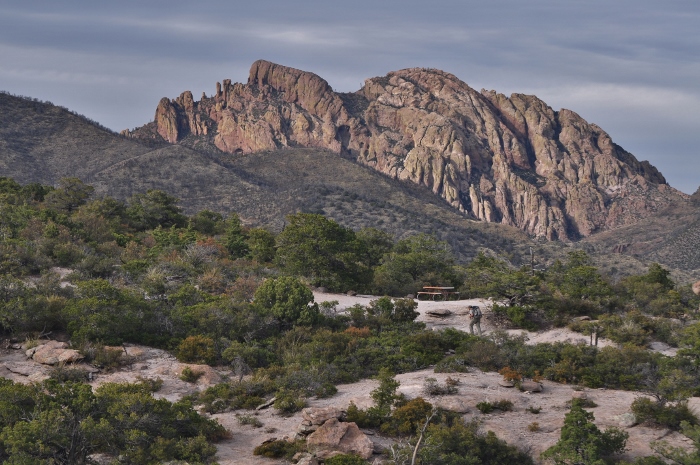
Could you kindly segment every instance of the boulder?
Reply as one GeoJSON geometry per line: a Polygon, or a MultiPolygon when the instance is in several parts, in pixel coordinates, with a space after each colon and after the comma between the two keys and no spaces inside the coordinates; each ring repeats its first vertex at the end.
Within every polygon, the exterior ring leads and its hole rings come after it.
{"type": "Polygon", "coordinates": [[[452,313],[452,311],[448,309],[436,309],[432,310],[429,310],[425,312],[428,315],[434,317],[444,318],[450,316],[452,313]]]}
{"type": "Polygon", "coordinates": [[[308,453],[304,452],[300,452],[295,454],[292,461],[298,465],[318,465],[318,460],[312,455],[308,453]]]}
{"type": "Polygon", "coordinates": [[[525,380],[521,382],[521,387],[520,387],[522,391],[537,392],[541,392],[543,388],[541,383],[536,382],[531,380],[525,380]]]}
{"type": "Polygon", "coordinates": [[[343,415],[343,411],[334,407],[310,407],[302,409],[302,416],[305,421],[309,422],[309,425],[323,425],[327,420],[335,418],[336,419],[340,419],[343,415]]]}
{"type": "Polygon", "coordinates": [[[59,356],[66,351],[68,346],[65,342],[49,341],[47,343],[37,347],[32,356],[33,360],[39,363],[49,365],[54,365],[60,363],[59,356]]]}
{"type": "Polygon", "coordinates": [[[511,388],[515,386],[515,383],[512,381],[502,379],[498,381],[499,386],[504,387],[511,388]]]}
{"type": "Polygon", "coordinates": [[[38,371],[37,372],[30,374],[27,379],[31,382],[34,383],[39,383],[44,381],[50,378],[50,377],[46,372],[38,371]]]}
{"type": "Polygon", "coordinates": [[[310,425],[302,423],[297,427],[296,431],[299,435],[304,436],[306,436],[316,431],[319,427],[319,425],[310,425]]]}
{"type": "Polygon", "coordinates": [[[25,376],[30,376],[36,373],[46,374],[47,368],[37,364],[30,362],[8,362],[10,361],[4,363],[4,365],[7,369],[13,373],[18,374],[25,376]]]}
{"type": "Polygon", "coordinates": [[[66,349],[58,354],[58,363],[74,363],[84,358],[82,354],[80,354],[77,350],[71,349],[66,349]]]}
{"type": "Polygon", "coordinates": [[[617,416],[613,418],[618,421],[619,426],[625,428],[629,428],[634,426],[638,424],[637,418],[635,414],[630,412],[628,412],[617,416]]]}
{"type": "Polygon", "coordinates": [[[587,393],[583,391],[573,391],[572,394],[572,398],[575,399],[580,399],[584,400],[588,398],[587,393]]]}
{"type": "Polygon", "coordinates": [[[363,433],[360,430],[355,423],[351,423],[339,422],[336,418],[332,418],[327,421],[313,433],[307,437],[307,446],[308,450],[319,458],[323,459],[339,453],[348,454],[356,454],[366,460],[370,458],[373,452],[374,446],[371,440],[363,433]]]}

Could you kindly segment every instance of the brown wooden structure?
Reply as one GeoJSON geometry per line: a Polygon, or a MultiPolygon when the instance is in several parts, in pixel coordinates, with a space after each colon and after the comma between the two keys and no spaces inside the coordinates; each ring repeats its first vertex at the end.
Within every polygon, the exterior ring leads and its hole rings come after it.
{"type": "Polygon", "coordinates": [[[424,286],[422,291],[417,292],[417,300],[459,300],[460,296],[460,292],[454,291],[454,287],[425,286],[424,286]]]}

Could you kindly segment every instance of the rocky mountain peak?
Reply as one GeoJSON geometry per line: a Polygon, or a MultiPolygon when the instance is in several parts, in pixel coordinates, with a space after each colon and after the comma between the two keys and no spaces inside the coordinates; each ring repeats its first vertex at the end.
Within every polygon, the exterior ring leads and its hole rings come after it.
{"type": "Polygon", "coordinates": [[[423,185],[457,209],[474,219],[516,226],[533,235],[553,239],[571,240],[635,222],[685,195],[667,186],[662,175],[647,162],[641,162],[613,142],[608,133],[569,110],[555,111],[535,95],[513,94],[509,97],[492,90],[476,91],[450,73],[435,69],[411,68],[368,79],[357,93],[337,93],[316,74],[260,60],[252,64],[247,84],[218,83],[215,95],[195,102],[190,91],[173,100],[161,99],[152,128],[134,131],[136,137],[159,137],[173,144],[204,137],[225,153],[244,153],[295,146],[324,148],[352,158],[391,177],[423,185]]]}

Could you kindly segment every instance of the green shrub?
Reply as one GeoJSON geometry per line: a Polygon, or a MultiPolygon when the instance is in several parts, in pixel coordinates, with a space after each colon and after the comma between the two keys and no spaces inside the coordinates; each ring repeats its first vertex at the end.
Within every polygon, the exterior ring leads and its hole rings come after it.
{"type": "Polygon", "coordinates": [[[177,357],[179,361],[187,363],[198,363],[211,364],[215,362],[216,358],[216,352],[214,342],[211,338],[200,335],[196,335],[194,336],[190,336],[181,342],[176,351],[177,357]]]}
{"type": "Polygon", "coordinates": [[[567,403],[570,407],[571,408],[577,407],[584,408],[594,408],[598,406],[595,402],[589,399],[585,398],[574,398],[567,402],[567,403]]]}
{"type": "Polygon", "coordinates": [[[385,413],[387,412],[382,411],[376,407],[371,407],[365,410],[358,408],[352,401],[347,410],[346,418],[348,422],[354,422],[361,428],[378,428],[382,423],[385,418],[385,413]]]}
{"type": "Polygon", "coordinates": [[[254,450],[254,455],[258,455],[269,458],[285,458],[289,460],[298,452],[306,450],[305,442],[302,441],[290,442],[283,440],[274,440],[272,441],[266,442],[258,446],[254,450]]]}
{"type": "Polygon", "coordinates": [[[132,363],[133,359],[127,355],[122,347],[114,347],[108,346],[98,343],[92,343],[86,342],[79,349],[80,353],[85,357],[84,361],[89,362],[98,367],[109,370],[118,368],[132,363]]]}
{"type": "Polygon", "coordinates": [[[345,454],[341,454],[325,459],[325,465],[366,465],[368,462],[356,455],[345,454]]]}
{"type": "Polygon", "coordinates": [[[205,372],[192,370],[190,367],[184,367],[179,378],[183,381],[190,383],[195,383],[200,377],[204,375],[205,372]]]}
{"type": "Polygon", "coordinates": [[[489,402],[480,402],[476,404],[476,407],[481,413],[486,414],[491,413],[494,409],[493,404],[489,402]]]}
{"type": "Polygon", "coordinates": [[[421,428],[431,413],[433,406],[422,398],[418,397],[409,401],[405,404],[394,409],[388,419],[380,427],[381,432],[390,435],[400,435],[404,436],[413,435],[421,428]]]}
{"type": "Polygon", "coordinates": [[[252,415],[242,415],[236,414],[236,418],[241,425],[249,425],[258,428],[262,427],[263,423],[256,417],[252,415]]]}
{"type": "Polygon", "coordinates": [[[497,401],[493,403],[493,407],[496,409],[506,412],[507,411],[512,411],[513,409],[513,402],[509,400],[502,399],[497,401]]]}
{"type": "Polygon", "coordinates": [[[198,395],[197,401],[203,405],[203,410],[208,413],[220,413],[230,409],[253,409],[265,402],[265,397],[274,392],[275,388],[274,383],[269,380],[247,380],[235,384],[221,383],[208,388],[198,395]]]}
{"type": "Polygon", "coordinates": [[[84,382],[88,380],[88,372],[84,370],[79,368],[69,367],[60,364],[50,369],[49,374],[50,378],[55,380],[61,383],[70,382],[84,382]]]}
{"type": "Polygon", "coordinates": [[[431,396],[435,396],[455,394],[458,390],[456,385],[449,383],[441,384],[434,378],[426,378],[424,382],[423,391],[426,395],[431,396]]]}
{"type": "MultiPolygon", "coordinates": [[[[522,465],[532,465],[533,461],[530,457],[516,448],[497,438],[494,433],[490,431],[485,434],[479,433],[479,423],[474,421],[465,424],[460,418],[451,422],[431,425],[427,429],[424,445],[418,452],[420,463],[427,464],[464,464],[468,463],[489,464],[501,464],[516,463],[522,465]]],[[[408,457],[409,461],[414,448],[410,447],[408,457]]]]}
{"type": "Polygon", "coordinates": [[[275,403],[274,401],[274,406],[282,415],[290,415],[303,409],[307,404],[306,399],[300,391],[288,391],[282,390],[277,393],[275,403]]]}
{"type": "Polygon", "coordinates": [[[631,405],[631,410],[635,415],[638,422],[658,426],[666,427],[676,431],[681,429],[681,422],[685,421],[692,425],[698,424],[698,419],[690,409],[688,405],[687,401],[680,401],[674,404],[663,404],[641,397],[636,399],[631,405]]]}
{"type": "Polygon", "coordinates": [[[468,365],[464,358],[452,355],[444,358],[435,365],[434,372],[437,373],[467,373],[469,370],[468,365]]]}
{"type": "Polygon", "coordinates": [[[477,409],[482,413],[486,414],[490,413],[494,410],[500,410],[504,412],[513,410],[513,404],[510,400],[502,399],[494,402],[481,402],[476,404],[477,409]]]}

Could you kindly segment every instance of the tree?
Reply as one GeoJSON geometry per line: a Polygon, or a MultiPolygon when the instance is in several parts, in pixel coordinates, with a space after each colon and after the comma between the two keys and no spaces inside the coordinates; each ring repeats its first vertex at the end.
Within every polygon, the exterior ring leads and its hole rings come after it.
{"type": "Polygon", "coordinates": [[[275,238],[274,234],[267,230],[262,228],[251,228],[248,232],[247,244],[251,258],[259,263],[267,263],[272,261],[275,256],[275,238]]]}
{"type": "Polygon", "coordinates": [[[670,277],[670,272],[662,267],[657,263],[652,263],[649,268],[647,274],[643,276],[643,279],[650,283],[656,283],[661,285],[664,290],[669,291],[675,288],[675,283],[670,277]]]}
{"type": "Polygon", "coordinates": [[[197,232],[208,235],[214,235],[220,233],[222,228],[221,227],[223,223],[223,217],[221,214],[205,209],[192,216],[189,221],[189,227],[197,232]]]}
{"type": "Polygon", "coordinates": [[[277,261],[288,273],[308,277],[314,285],[327,287],[331,290],[346,290],[367,282],[368,278],[367,270],[360,266],[357,251],[357,243],[355,233],[333,221],[317,214],[301,213],[287,216],[288,225],[277,237],[277,261]]]}
{"type": "Polygon", "coordinates": [[[516,448],[497,438],[495,434],[490,431],[485,434],[479,433],[479,424],[474,421],[466,423],[459,418],[451,423],[436,423],[429,426],[425,433],[425,445],[418,453],[419,465],[498,465],[512,463],[530,465],[534,462],[530,457],[516,448]]]}
{"type": "Polygon", "coordinates": [[[686,421],[681,423],[681,432],[692,441],[694,448],[693,452],[682,448],[670,446],[666,441],[658,441],[651,444],[653,450],[665,458],[671,460],[673,463],[681,465],[700,465],[700,425],[693,425],[686,421]]]}
{"type": "Polygon", "coordinates": [[[135,194],[129,198],[126,213],[132,226],[139,230],[144,230],[153,229],[160,225],[163,228],[169,228],[173,226],[181,228],[186,226],[187,222],[187,217],[182,214],[181,210],[177,205],[178,199],[160,190],[149,190],[144,194],[135,194]]]}
{"type": "Polygon", "coordinates": [[[505,300],[508,306],[526,306],[534,303],[540,298],[539,287],[541,279],[526,271],[513,269],[505,260],[480,253],[469,264],[466,269],[466,279],[462,289],[468,297],[493,297],[499,300],[505,300]]]}
{"type": "Polygon", "coordinates": [[[226,222],[226,226],[224,244],[227,249],[233,258],[243,258],[248,254],[249,250],[248,246],[246,242],[246,238],[240,218],[237,213],[231,213],[226,222]]]}
{"type": "Polygon", "coordinates": [[[85,203],[93,193],[94,189],[91,185],[84,184],[79,178],[62,178],[59,182],[59,187],[46,195],[45,202],[47,206],[53,209],[70,213],[85,203]]]}
{"type": "Polygon", "coordinates": [[[284,326],[301,325],[305,326],[312,325],[318,320],[319,314],[318,305],[314,303],[314,297],[312,292],[297,279],[292,277],[281,277],[266,280],[255,292],[254,303],[263,309],[270,311],[284,326]]]}
{"type": "Polygon", "coordinates": [[[382,263],[375,271],[374,284],[379,292],[391,295],[412,294],[426,285],[457,285],[460,279],[454,268],[454,258],[447,243],[439,240],[429,234],[418,234],[397,242],[390,252],[384,256],[382,263]]]}
{"type": "Polygon", "coordinates": [[[380,265],[384,255],[390,252],[394,244],[394,242],[391,235],[375,228],[363,228],[355,234],[359,243],[359,257],[363,264],[369,268],[373,269],[380,265]]]}
{"type": "Polygon", "coordinates": [[[388,322],[393,322],[397,323],[414,321],[420,314],[415,310],[418,304],[412,299],[400,299],[392,300],[388,295],[375,300],[371,301],[367,311],[368,314],[388,322]]]}
{"type": "Polygon", "coordinates": [[[593,414],[583,409],[579,401],[574,399],[570,413],[566,414],[559,442],[541,454],[542,459],[552,459],[556,465],[605,465],[604,457],[623,452],[629,435],[625,432],[615,427],[609,428],[602,433],[593,422],[594,418],[593,414]]]}

